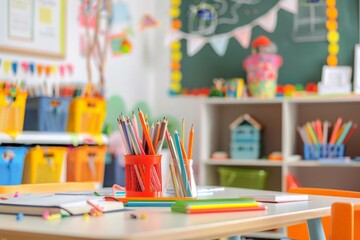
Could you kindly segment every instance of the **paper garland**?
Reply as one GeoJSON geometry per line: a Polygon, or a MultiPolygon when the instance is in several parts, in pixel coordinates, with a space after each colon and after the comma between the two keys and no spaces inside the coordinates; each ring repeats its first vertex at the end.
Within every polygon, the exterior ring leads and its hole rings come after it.
{"type": "Polygon", "coordinates": [[[55,77],[57,76],[64,77],[67,72],[69,76],[73,74],[73,65],[71,64],[59,64],[61,65],[53,64],[36,64],[32,62],[20,61],[15,61],[0,59],[0,71],[2,71],[5,75],[9,75],[11,73],[15,76],[20,75],[18,74],[23,73],[26,75],[33,75],[35,74],[40,77],[41,76],[45,74],[46,77],[55,77]]]}
{"type": "Polygon", "coordinates": [[[328,52],[329,54],[327,58],[327,65],[330,66],[337,66],[338,64],[338,60],[337,55],[339,51],[339,44],[338,44],[340,36],[338,30],[337,32],[338,25],[337,23],[338,11],[336,7],[336,0],[326,0],[327,9],[326,12],[327,18],[326,27],[328,31],[327,37],[328,45],[328,52]]]}
{"type": "MultiPolygon", "coordinates": [[[[178,29],[174,29],[168,34],[174,36],[167,36],[166,39],[167,39],[166,44],[168,44],[168,39],[178,40],[185,39],[190,43],[186,44],[191,47],[188,48],[187,55],[192,56],[199,52],[205,44],[210,43],[216,53],[221,56],[225,53],[228,45],[229,39],[233,37],[237,40],[242,47],[247,48],[249,44],[251,37],[251,33],[252,29],[256,26],[262,27],[265,31],[269,32],[273,32],[275,30],[277,23],[277,14],[280,9],[282,9],[291,13],[296,14],[298,9],[297,0],[281,0],[265,13],[263,15],[246,25],[241,26],[229,32],[207,37],[196,34],[187,33],[183,32],[178,29]]],[[[173,6],[170,12],[172,15],[174,21],[179,15],[180,10],[176,11],[173,6]]]]}

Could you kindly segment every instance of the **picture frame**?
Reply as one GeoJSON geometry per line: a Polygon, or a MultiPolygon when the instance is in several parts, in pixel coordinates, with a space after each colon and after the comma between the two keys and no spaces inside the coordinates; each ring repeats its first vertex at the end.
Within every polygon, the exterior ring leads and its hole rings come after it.
{"type": "Polygon", "coordinates": [[[351,84],[352,68],[349,66],[323,66],[322,71],[321,83],[320,81],[318,84],[318,90],[319,94],[344,94],[351,93],[351,84]]]}
{"type": "Polygon", "coordinates": [[[2,0],[0,3],[0,52],[7,52],[15,54],[35,55],[50,58],[65,58],[66,52],[66,20],[66,0],[2,0]]]}

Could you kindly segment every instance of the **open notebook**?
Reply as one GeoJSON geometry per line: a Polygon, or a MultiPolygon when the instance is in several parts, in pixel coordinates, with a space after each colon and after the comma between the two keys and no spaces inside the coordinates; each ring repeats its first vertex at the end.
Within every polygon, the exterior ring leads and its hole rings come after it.
{"type": "Polygon", "coordinates": [[[16,198],[12,198],[5,200],[0,201],[0,213],[16,214],[21,213],[26,215],[30,215],[41,216],[44,211],[48,210],[50,214],[80,215],[83,214],[88,213],[93,207],[87,203],[88,200],[97,205],[103,208],[103,213],[109,212],[120,211],[124,209],[124,206],[122,202],[111,202],[105,201],[103,197],[92,196],[76,195],[67,195],[45,194],[28,194],[16,198]]]}

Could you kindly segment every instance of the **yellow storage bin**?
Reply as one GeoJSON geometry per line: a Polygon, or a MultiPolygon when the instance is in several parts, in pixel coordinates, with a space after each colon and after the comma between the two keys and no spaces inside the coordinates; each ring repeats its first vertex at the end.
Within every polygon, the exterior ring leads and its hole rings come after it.
{"type": "Polygon", "coordinates": [[[0,132],[4,132],[11,135],[16,135],[20,133],[23,129],[25,109],[27,94],[28,93],[20,90],[16,90],[15,92],[10,92],[10,90],[0,90],[0,132]]]}
{"type": "Polygon", "coordinates": [[[65,173],[64,165],[67,154],[68,149],[64,147],[43,147],[37,146],[29,150],[25,159],[24,169],[23,176],[23,183],[52,183],[61,182],[63,173],[65,173]]]}
{"type": "Polygon", "coordinates": [[[84,181],[91,181],[95,182],[102,183],[104,178],[105,163],[105,159],[107,148],[106,146],[80,146],[70,150],[67,157],[67,181],[81,182],[84,181]]]}
{"type": "Polygon", "coordinates": [[[106,102],[103,98],[81,97],[77,97],[72,100],[70,104],[69,111],[67,130],[69,132],[84,133],[88,133],[92,134],[97,135],[101,134],[104,121],[105,121],[106,107],[106,102]]]}

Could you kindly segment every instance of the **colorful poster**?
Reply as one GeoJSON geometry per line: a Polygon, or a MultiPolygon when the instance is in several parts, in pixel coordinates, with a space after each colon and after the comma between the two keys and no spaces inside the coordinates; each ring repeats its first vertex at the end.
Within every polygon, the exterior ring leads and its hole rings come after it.
{"type": "Polygon", "coordinates": [[[31,41],[33,38],[33,24],[34,4],[33,0],[9,0],[9,17],[8,15],[9,29],[8,33],[10,38],[14,38],[22,40],[27,40],[31,41]]]}

